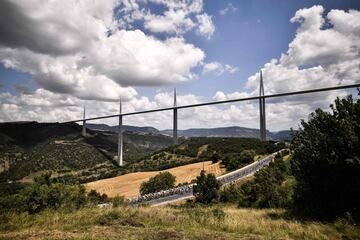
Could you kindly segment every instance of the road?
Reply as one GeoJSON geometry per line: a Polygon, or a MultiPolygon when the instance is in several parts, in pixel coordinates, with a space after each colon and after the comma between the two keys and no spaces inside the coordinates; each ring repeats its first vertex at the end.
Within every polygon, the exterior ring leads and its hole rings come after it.
{"type": "MultiPolygon", "coordinates": [[[[149,194],[132,199],[132,202],[136,205],[141,203],[148,204],[152,206],[156,206],[163,205],[182,200],[188,199],[194,197],[192,189],[193,184],[188,185],[156,193],[149,194]]],[[[242,168],[228,173],[221,176],[217,177],[217,179],[221,184],[223,186],[240,180],[253,175],[255,173],[262,168],[268,165],[275,158],[276,154],[281,152],[284,150],[280,150],[280,151],[267,156],[260,160],[252,163],[242,168]]]]}

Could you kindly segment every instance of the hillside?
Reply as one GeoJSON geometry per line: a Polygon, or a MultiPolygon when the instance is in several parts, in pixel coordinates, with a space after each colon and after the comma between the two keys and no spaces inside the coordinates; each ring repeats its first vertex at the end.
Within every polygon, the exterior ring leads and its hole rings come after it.
{"type": "Polygon", "coordinates": [[[179,206],[171,206],[151,208],[147,207],[129,207],[123,206],[111,209],[97,208],[83,208],[77,211],[46,211],[35,215],[27,214],[8,214],[0,225],[0,239],[102,239],[114,240],[121,239],[155,240],[176,239],[190,240],[194,239],[203,240],[234,240],[245,239],[249,240],[274,239],[326,239],[330,240],[349,239],[359,239],[360,233],[360,226],[343,221],[330,222],[301,221],[288,217],[283,209],[240,209],[233,205],[221,205],[217,204],[210,206],[197,206],[193,207],[179,206]]]}
{"type": "Polygon", "coordinates": [[[262,142],[254,138],[220,138],[212,137],[188,139],[175,146],[171,146],[173,140],[168,136],[157,134],[150,134],[142,132],[124,132],[124,154],[125,166],[119,169],[114,160],[117,153],[117,134],[112,132],[88,130],[88,136],[85,138],[81,136],[81,126],[74,123],[63,124],[55,123],[20,122],[16,123],[0,123],[0,182],[14,180],[30,181],[33,177],[47,171],[52,171],[55,178],[62,182],[88,182],[132,172],[145,171],[157,171],[194,163],[211,160],[212,154],[216,152],[221,155],[240,152],[244,149],[255,149],[258,154],[272,151],[274,144],[270,142],[262,142]]]}
{"type": "Polygon", "coordinates": [[[186,140],[178,145],[172,146],[155,152],[140,161],[129,164],[127,168],[130,172],[145,171],[153,171],[162,170],[187,164],[211,160],[214,156],[215,152],[218,160],[226,158],[228,156],[239,154],[244,150],[254,150],[257,155],[263,155],[263,154],[275,152],[278,147],[271,141],[263,142],[255,138],[236,138],[228,137],[230,138],[207,137],[200,137],[196,138],[191,138],[186,140]]]}
{"type": "MultiPolygon", "coordinates": [[[[113,159],[117,152],[117,138],[116,134],[104,133],[88,130],[89,136],[84,139],[81,135],[81,126],[74,123],[65,124],[55,123],[20,122],[16,123],[0,123],[0,181],[19,180],[29,176],[30,177],[45,171],[52,171],[62,180],[69,180],[75,177],[81,181],[88,181],[106,177],[117,176],[122,170],[116,166],[113,159]]],[[[160,135],[153,136],[129,132],[124,133],[124,157],[129,162],[135,162],[154,151],[168,146],[172,143],[171,138],[160,135]]]]}
{"type": "MultiPolygon", "coordinates": [[[[124,175],[92,182],[86,184],[86,188],[89,190],[93,189],[98,192],[107,194],[110,198],[118,195],[126,197],[131,197],[138,196],[141,183],[158,174],[161,171],[153,171],[151,172],[138,172],[126,174],[124,175]]],[[[203,163],[201,162],[168,169],[166,170],[172,174],[176,177],[176,184],[189,183],[197,177],[200,173],[203,168],[203,163]]],[[[217,176],[220,176],[225,170],[221,168],[219,163],[212,164],[210,160],[204,163],[204,168],[206,172],[213,173],[217,176]]]]}

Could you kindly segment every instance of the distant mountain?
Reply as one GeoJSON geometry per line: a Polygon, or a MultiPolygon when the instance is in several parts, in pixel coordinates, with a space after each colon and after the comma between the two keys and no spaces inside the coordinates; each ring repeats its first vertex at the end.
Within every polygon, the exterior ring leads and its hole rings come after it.
{"type": "MultiPolygon", "coordinates": [[[[259,129],[255,129],[235,126],[230,127],[210,128],[193,128],[185,130],[179,130],[178,133],[179,136],[190,137],[237,137],[254,138],[258,138],[260,134],[260,133],[259,129]]],[[[160,132],[166,135],[172,135],[172,130],[164,130],[160,132]]],[[[270,137],[271,133],[267,130],[267,137],[270,137]]]]}
{"type": "MultiPolygon", "coordinates": [[[[259,138],[260,133],[259,129],[250,128],[235,126],[230,127],[208,128],[194,128],[182,130],[178,130],[178,136],[181,137],[236,137],[255,138],[259,138]]],[[[138,127],[134,126],[124,125],[125,131],[141,133],[146,134],[161,134],[169,136],[172,136],[174,130],[170,129],[163,130],[161,131],[153,127],[138,127]]],[[[287,141],[291,140],[291,130],[282,130],[284,131],[273,132],[267,131],[267,138],[278,141],[287,141]]],[[[87,127],[94,130],[108,131],[113,132],[118,132],[118,126],[109,126],[105,124],[87,124],[87,127]]]]}
{"type": "MultiPolygon", "coordinates": [[[[160,131],[157,129],[153,127],[149,127],[145,126],[146,127],[140,127],[127,125],[123,125],[123,129],[126,131],[131,132],[141,133],[160,134],[160,131]]],[[[94,130],[103,131],[117,132],[118,130],[118,125],[114,126],[110,126],[105,124],[86,124],[87,128],[94,130]]]]}
{"type": "Polygon", "coordinates": [[[283,131],[275,132],[271,132],[270,135],[271,139],[277,141],[291,141],[292,137],[293,137],[292,135],[293,133],[289,130],[281,130],[283,131]]]}

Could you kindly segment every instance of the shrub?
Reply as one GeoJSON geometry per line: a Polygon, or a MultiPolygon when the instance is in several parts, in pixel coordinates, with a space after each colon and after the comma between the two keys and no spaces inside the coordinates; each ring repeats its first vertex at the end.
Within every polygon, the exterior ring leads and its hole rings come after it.
{"type": "Polygon", "coordinates": [[[168,172],[162,172],[157,175],[153,177],[150,178],[147,182],[143,182],[141,185],[140,190],[140,194],[142,195],[150,193],[152,193],[172,188],[175,186],[175,176],[168,172]]]}
{"type": "Polygon", "coordinates": [[[121,219],[122,216],[120,212],[115,210],[112,210],[99,216],[97,220],[97,223],[101,225],[109,225],[113,223],[113,222],[118,220],[121,219]]]}
{"type": "Polygon", "coordinates": [[[68,210],[77,209],[85,205],[87,201],[87,199],[84,186],[78,184],[74,185],[70,185],[59,183],[51,183],[50,178],[51,174],[45,174],[34,179],[34,183],[27,186],[17,194],[6,196],[0,198],[0,210],[3,212],[15,211],[20,212],[26,211],[30,213],[37,213],[47,208],[56,209],[62,208],[68,210]]]}
{"type": "Polygon", "coordinates": [[[116,196],[112,198],[111,197],[111,202],[113,207],[117,207],[122,206],[128,204],[128,203],[124,196],[116,196]]]}
{"type": "Polygon", "coordinates": [[[95,203],[103,203],[108,201],[108,196],[105,194],[101,194],[99,193],[95,190],[91,190],[87,195],[88,199],[92,202],[95,203]]]}
{"type": "Polygon", "coordinates": [[[241,190],[239,186],[235,184],[231,184],[229,185],[224,187],[222,191],[220,191],[220,201],[222,202],[226,202],[237,203],[239,200],[241,196],[241,190]]]}
{"type": "Polygon", "coordinates": [[[296,185],[294,194],[295,204],[295,210],[307,216],[321,218],[333,218],[346,215],[346,213],[350,213],[360,218],[360,110],[360,99],[354,100],[351,95],[343,99],[336,98],[335,105],[330,106],[332,112],[325,112],[319,109],[310,114],[308,122],[302,121],[301,127],[292,142],[293,158],[291,162],[292,171],[296,180],[296,185]]]}
{"type": "Polygon", "coordinates": [[[198,202],[207,204],[218,200],[219,195],[218,191],[220,187],[220,185],[216,178],[214,174],[205,174],[205,171],[201,171],[200,175],[196,178],[196,183],[193,188],[194,196],[196,197],[196,201],[198,202]]]}
{"type": "Polygon", "coordinates": [[[260,170],[254,175],[254,179],[246,182],[239,187],[239,192],[233,189],[230,193],[235,192],[237,197],[239,197],[238,202],[239,207],[254,207],[263,208],[286,207],[291,206],[292,202],[292,197],[293,185],[294,181],[290,180],[291,178],[289,175],[290,168],[289,164],[283,161],[281,156],[276,156],[275,160],[267,167],[260,170]]]}
{"type": "Polygon", "coordinates": [[[253,162],[256,154],[255,151],[251,150],[244,150],[239,153],[241,154],[230,154],[226,156],[223,162],[227,169],[228,170],[234,170],[240,168],[253,162]]]}
{"type": "Polygon", "coordinates": [[[219,220],[223,220],[225,218],[226,214],[222,209],[216,208],[212,210],[212,212],[213,216],[219,220]]]}

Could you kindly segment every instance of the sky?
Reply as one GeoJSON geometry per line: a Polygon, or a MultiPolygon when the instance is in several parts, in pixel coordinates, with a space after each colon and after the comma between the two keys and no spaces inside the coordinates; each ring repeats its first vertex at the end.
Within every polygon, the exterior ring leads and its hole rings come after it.
{"type": "MultiPolygon", "coordinates": [[[[119,113],[119,98],[123,103],[123,112],[129,112],[173,106],[173,89],[176,88],[178,105],[253,96],[257,96],[259,91],[259,71],[263,72],[265,94],[269,94],[348,84],[360,83],[360,1],[340,0],[336,1],[230,0],[219,1],[211,0],[166,0],[85,0],[81,1],[5,0],[0,2],[0,122],[19,121],[59,122],[82,118],[84,104],[87,118],[119,113]]],[[[241,126],[259,128],[259,116],[258,101],[238,103],[179,110],[179,129],[206,127],[241,126]]],[[[307,119],[309,114],[317,108],[327,109],[337,96],[343,97],[356,91],[341,90],[339,91],[289,97],[268,101],[266,106],[267,128],[272,131],[298,128],[301,119],[307,119]]],[[[172,111],[129,116],[124,119],[125,124],[154,127],[162,129],[172,128],[172,111]]],[[[117,125],[117,118],[94,122],[117,125]]]]}

